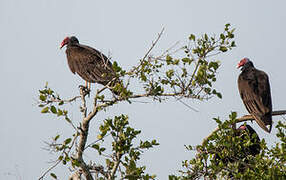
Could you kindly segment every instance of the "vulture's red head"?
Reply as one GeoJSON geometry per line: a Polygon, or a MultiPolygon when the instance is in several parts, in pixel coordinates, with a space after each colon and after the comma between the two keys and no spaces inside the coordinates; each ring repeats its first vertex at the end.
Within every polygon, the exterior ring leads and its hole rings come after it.
{"type": "Polygon", "coordinates": [[[254,129],[249,125],[248,124],[244,125],[245,124],[242,125],[237,129],[241,131],[246,131],[251,135],[255,133],[256,133],[254,129]]]}
{"type": "Polygon", "coordinates": [[[62,48],[69,43],[70,37],[66,37],[62,42],[60,46],[60,50],[62,48]]]}
{"type": "Polygon", "coordinates": [[[64,47],[65,45],[70,44],[78,44],[79,43],[78,39],[74,36],[70,36],[72,37],[66,37],[62,42],[60,46],[60,49],[64,47]]]}
{"type": "Polygon", "coordinates": [[[242,130],[246,130],[248,128],[244,125],[242,125],[237,129],[242,130]]]}
{"type": "Polygon", "coordinates": [[[238,68],[242,67],[249,62],[252,62],[248,59],[250,58],[244,58],[238,63],[237,68],[238,68]]]}

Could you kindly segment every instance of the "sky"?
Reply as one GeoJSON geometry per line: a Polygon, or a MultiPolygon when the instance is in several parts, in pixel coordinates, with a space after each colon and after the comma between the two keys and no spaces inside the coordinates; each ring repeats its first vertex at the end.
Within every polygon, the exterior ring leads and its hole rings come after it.
{"type": "MultiPolygon", "coordinates": [[[[213,98],[206,102],[200,102],[189,99],[183,101],[200,111],[194,112],[179,102],[172,99],[162,103],[134,103],[130,105],[125,103],[115,106],[100,114],[92,124],[93,128],[106,118],[123,113],[128,115],[131,126],[142,131],[140,138],[146,140],[157,139],[160,146],[143,154],[140,164],[147,165],[147,172],[157,174],[157,179],[167,179],[168,175],[177,173],[181,168],[181,161],[195,157],[193,152],[186,151],[184,145],[197,145],[217,126],[212,117],[220,117],[223,121],[231,111],[237,111],[240,117],[247,113],[238,94],[237,81],[239,71],[236,67],[238,61],[244,57],[249,57],[254,63],[256,67],[268,73],[270,79],[273,105],[274,110],[285,110],[285,70],[286,14],[285,10],[286,2],[282,0],[273,1],[261,0],[248,1],[210,0],[197,1],[191,0],[147,0],[143,1],[125,0],[108,0],[104,1],[94,0],[83,1],[69,0],[31,0],[27,1],[7,0],[0,0],[0,82],[2,83],[0,97],[0,132],[1,148],[0,179],[37,179],[50,166],[49,161],[54,160],[57,156],[44,150],[45,141],[50,141],[57,133],[67,137],[72,133],[70,126],[64,121],[48,115],[41,114],[37,105],[38,91],[48,82],[50,87],[66,97],[72,97],[78,94],[78,85],[84,83],[79,77],[72,74],[68,67],[64,50],[59,49],[60,42],[67,36],[76,35],[81,43],[94,47],[106,54],[111,54],[113,60],[117,61],[122,67],[127,69],[137,64],[138,60],[142,58],[159,32],[164,27],[165,31],[153,54],[160,53],[178,41],[184,46],[190,33],[199,35],[203,33],[216,34],[221,33],[226,23],[231,23],[232,27],[236,27],[235,36],[237,47],[231,51],[217,57],[222,63],[215,86],[223,95],[222,99],[213,98]]],[[[253,126],[261,138],[265,138],[270,147],[276,141],[274,128],[271,134],[264,133],[254,122],[253,126]]],[[[67,106],[70,110],[72,121],[79,121],[80,115],[78,111],[79,102],[67,106]]],[[[60,179],[67,179],[70,173],[65,166],[59,166],[53,172],[57,174],[60,179]]],[[[97,157],[94,152],[84,158],[97,157]]],[[[91,131],[91,137],[95,137],[98,131],[91,131]]],[[[274,124],[282,117],[274,117],[274,124]]]]}

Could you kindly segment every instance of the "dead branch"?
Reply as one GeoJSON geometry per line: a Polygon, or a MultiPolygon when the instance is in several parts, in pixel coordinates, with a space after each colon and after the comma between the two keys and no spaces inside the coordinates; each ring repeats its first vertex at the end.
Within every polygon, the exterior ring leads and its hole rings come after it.
{"type": "Polygon", "coordinates": [[[151,47],[149,49],[145,55],[144,54],[143,60],[145,60],[145,59],[150,53],[155,46],[158,42],[162,35],[164,31],[164,29],[163,27],[160,33],[159,32],[157,39],[153,42],[152,43],[151,47]]]}
{"type": "Polygon", "coordinates": [[[133,69],[126,74],[131,73],[132,73],[139,69],[141,67],[142,63],[142,61],[144,61],[148,55],[149,55],[152,50],[156,45],[160,39],[164,31],[164,27],[158,35],[156,39],[154,40],[156,41],[152,41],[151,47],[150,47],[142,59],[143,60],[139,62],[141,63],[137,66],[133,67],[133,69]]]}
{"type": "MultiPolygon", "coordinates": [[[[235,123],[246,122],[244,121],[254,120],[254,117],[251,115],[246,115],[244,116],[243,116],[237,119],[235,123]]],[[[282,115],[286,114],[286,110],[280,110],[278,111],[274,111],[272,112],[272,116],[282,115]]],[[[212,133],[205,138],[203,140],[202,145],[205,144],[210,137],[219,130],[218,126],[213,132],[212,130],[212,133]]]]}

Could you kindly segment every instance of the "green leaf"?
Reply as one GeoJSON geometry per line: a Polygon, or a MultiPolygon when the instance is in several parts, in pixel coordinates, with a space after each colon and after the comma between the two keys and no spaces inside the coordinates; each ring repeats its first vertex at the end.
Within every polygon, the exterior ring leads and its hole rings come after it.
{"type": "Polygon", "coordinates": [[[167,61],[171,61],[172,59],[173,58],[169,55],[167,55],[166,58],[167,61]]]}
{"type": "Polygon", "coordinates": [[[175,70],[171,69],[167,71],[166,74],[167,77],[170,78],[174,75],[174,71],[175,70]]]}
{"type": "Polygon", "coordinates": [[[63,115],[63,113],[61,109],[58,109],[57,114],[59,116],[63,115]]]}
{"type": "Polygon", "coordinates": [[[184,63],[192,64],[190,63],[194,60],[189,58],[188,58],[183,58],[182,61],[184,63]]]}
{"type": "Polygon", "coordinates": [[[69,138],[65,140],[64,143],[65,145],[69,144],[72,140],[73,139],[69,138]]]}
{"type": "Polygon", "coordinates": [[[231,112],[231,114],[229,116],[230,119],[232,120],[236,119],[237,115],[237,112],[231,112]]]}
{"type": "Polygon", "coordinates": [[[216,121],[216,123],[221,124],[223,122],[218,118],[214,118],[212,119],[216,121]]]}
{"type": "Polygon", "coordinates": [[[189,36],[189,40],[195,41],[195,36],[196,35],[192,34],[189,36]]]}
{"type": "Polygon", "coordinates": [[[98,144],[94,144],[93,146],[92,144],[92,148],[99,150],[99,145],[98,144]]]}
{"type": "Polygon", "coordinates": [[[49,88],[48,90],[48,94],[51,95],[55,92],[49,88]]]}
{"type": "Polygon", "coordinates": [[[45,101],[47,97],[45,95],[41,94],[39,97],[39,98],[41,101],[45,101]]]}
{"type": "Polygon", "coordinates": [[[152,139],[152,143],[151,141],[152,145],[159,145],[159,143],[154,139],[153,141],[152,139]]]}
{"type": "Polygon", "coordinates": [[[228,22],[225,26],[225,31],[228,31],[229,29],[230,24],[228,22]]]}
{"type": "Polygon", "coordinates": [[[46,107],[42,109],[41,113],[48,113],[49,111],[49,107],[46,107]]]}
{"type": "Polygon", "coordinates": [[[54,139],[54,141],[58,141],[57,140],[60,136],[61,135],[57,135],[54,139]]]}
{"type": "Polygon", "coordinates": [[[167,65],[168,65],[172,64],[172,60],[173,58],[169,55],[166,56],[166,61],[167,65]]]}
{"type": "Polygon", "coordinates": [[[57,108],[56,110],[55,106],[51,106],[51,112],[55,114],[57,114],[57,108]]]}
{"type": "Polygon", "coordinates": [[[232,41],[231,43],[231,47],[236,47],[235,41],[232,41]]]}
{"type": "Polygon", "coordinates": [[[62,160],[63,158],[63,156],[59,156],[58,160],[62,160]]]}
{"type": "Polygon", "coordinates": [[[219,50],[223,52],[226,52],[227,51],[227,47],[223,46],[220,46],[219,50]]]}
{"type": "Polygon", "coordinates": [[[204,34],[204,37],[206,41],[209,39],[207,34],[204,34]]]}
{"type": "Polygon", "coordinates": [[[147,81],[147,76],[146,78],[145,74],[141,73],[140,79],[141,77],[142,81],[145,81],[143,82],[147,81]]]}
{"type": "Polygon", "coordinates": [[[78,161],[74,159],[72,161],[72,165],[77,167],[81,166],[80,165],[79,161],[78,161]]]}
{"type": "Polygon", "coordinates": [[[222,40],[225,40],[225,35],[222,33],[221,32],[220,37],[222,40]]]}
{"type": "Polygon", "coordinates": [[[55,179],[57,179],[57,177],[54,173],[50,173],[51,176],[55,179]]]}
{"type": "Polygon", "coordinates": [[[121,71],[121,67],[119,67],[117,62],[115,60],[112,65],[112,67],[115,71],[116,72],[120,72],[121,71]]]}
{"type": "Polygon", "coordinates": [[[173,63],[171,64],[175,65],[178,65],[179,63],[179,59],[175,59],[173,63]]]}
{"type": "Polygon", "coordinates": [[[58,105],[63,105],[64,103],[64,101],[60,101],[58,105]]]}
{"type": "Polygon", "coordinates": [[[100,151],[102,152],[106,150],[107,149],[103,147],[99,149],[101,150],[100,151]]]}
{"type": "Polygon", "coordinates": [[[102,139],[103,137],[99,134],[97,137],[98,139],[102,139]]]}

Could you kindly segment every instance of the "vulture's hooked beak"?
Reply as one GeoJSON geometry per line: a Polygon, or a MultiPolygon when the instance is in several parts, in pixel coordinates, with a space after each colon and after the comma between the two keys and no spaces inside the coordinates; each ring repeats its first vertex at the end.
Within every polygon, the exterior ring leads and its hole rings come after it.
{"type": "Polygon", "coordinates": [[[237,69],[239,69],[242,65],[243,67],[243,63],[241,62],[240,61],[237,65],[237,69]]]}
{"type": "Polygon", "coordinates": [[[61,49],[66,45],[63,43],[61,43],[60,48],[61,49]]]}
{"type": "Polygon", "coordinates": [[[63,40],[60,46],[60,49],[62,49],[65,45],[69,44],[68,43],[66,39],[64,40],[63,40]]]}

